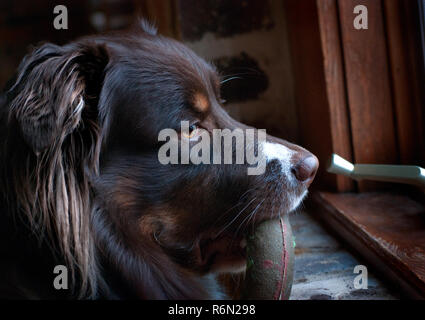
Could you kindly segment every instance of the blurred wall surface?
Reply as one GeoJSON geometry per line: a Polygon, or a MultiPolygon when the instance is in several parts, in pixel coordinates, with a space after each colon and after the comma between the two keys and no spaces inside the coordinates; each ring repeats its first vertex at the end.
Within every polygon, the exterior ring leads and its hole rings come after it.
{"type": "Polygon", "coordinates": [[[46,0],[22,0],[18,1],[2,0],[0,4],[0,84],[1,88],[13,74],[22,58],[34,46],[45,41],[62,44],[84,35],[111,30],[127,29],[140,17],[144,17],[155,23],[161,34],[179,39],[184,42],[196,52],[217,66],[223,78],[222,95],[226,101],[226,109],[237,119],[260,128],[266,128],[268,133],[277,135],[293,141],[298,141],[297,113],[295,105],[283,1],[273,0],[67,0],[60,1],[46,0]],[[57,30],[52,26],[55,15],[53,11],[56,5],[65,5],[68,10],[68,30],[57,30]]]}

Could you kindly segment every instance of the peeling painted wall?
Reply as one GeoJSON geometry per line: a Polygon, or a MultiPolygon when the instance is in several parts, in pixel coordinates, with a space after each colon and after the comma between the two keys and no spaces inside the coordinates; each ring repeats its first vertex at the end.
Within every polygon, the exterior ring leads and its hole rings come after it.
{"type": "Polygon", "coordinates": [[[298,129],[287,35],[283,5],[282,1],[271,0],[267,1],[261,0],[242,1],[238,0],[209,0],[205,1],[189,0],[179,0],[177,4],[177,14],[182,40],[190,47],[201,56],[215,63],[225,79],[233,77],[235,78],[224,83],[222,91],[223,97],[227,101],[226,108],[232,116],[242,121],[260,128],[266,128],[268,133],[280,136],[292,141],[298,141],[298,129]]]}

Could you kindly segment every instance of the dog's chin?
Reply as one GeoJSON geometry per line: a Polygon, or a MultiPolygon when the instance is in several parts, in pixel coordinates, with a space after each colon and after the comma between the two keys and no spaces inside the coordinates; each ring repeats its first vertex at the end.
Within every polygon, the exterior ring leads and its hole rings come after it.
{"type": "MultiPolygon", "coordinates": [[[[244,234],[237,237],[233,234],[230,233],[216,238],[206,238],[199,242],[195,251],[201,270],[206,273],[240,273],[246,270],[247,255],[246,250],[246,238],[244,234]]],[[[300,196],[293,198],[289,206],[289,209],[283,210],[275,217],[267,215],[257,215],[257,219],[253,219],[254,224],[256,225],[266,220],[276,218],[285,214],[289,214],[297,209],[307,195],[307,191],[303,191],[300,196]]]]}
{"type": "Polygon", "coordinates": [[[300,194],[302,195],[298,195],[300,196],[294,198],[290,207],[290,208],[287,213],[290,213],[298,209],[303,201],[306,197],[308,193],[308,190],[306,190],[300,194]]]}

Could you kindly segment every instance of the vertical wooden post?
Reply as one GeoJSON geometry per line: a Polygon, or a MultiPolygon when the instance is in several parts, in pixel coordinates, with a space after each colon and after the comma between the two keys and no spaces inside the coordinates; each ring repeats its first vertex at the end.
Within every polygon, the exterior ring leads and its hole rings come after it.
{"type": "Polygon", "coordinates": [[[287,18],[292,59],[292,64],[295,81],[295,92],[299,114],[302,144],[318,156],[321,163],[321,168],[317,177],[320,187],[328,188],[338,191],[349,191],[353,189],[354,183],[348,178],[331,175],[325,172],[326,163],[331,153],[337,153],[352,161],[350,129],[347,111],[343,64],[340,40],[336,0],[287,0],[284,5],[287,18]]]}
{"type": "MultiPolygon", "coordinates": [[[[353,160],[350,128],[344,73],[344,68],[341,44],[341,38],[338,14],[338,10],[336,0],[318,0],[317,6],[323,57],[325,79],[330,119],[331,133],[333,152],[351,161],[353,160]]],[[[348,191],[353,190],[354,183],[352,180],[342,176],[337,176],[337,191],[348,191]]]]}
{"type": "MultiPolygon", "coordinates": [[[[395,130],[389,69],[384,23],[382,2],[374,0],[346,0],[338,2],[341,25],[347,89],[351,123],[353,148],[355,161],[359,163],[398,163],[397,136],[395,130]],[[368,10],[368,29],[355,29],[353,22],[355,17],[354,8],[358,5],[365,5],[368,10]]],[[[376,184],[368,182],[359,182],[359,190],[364,191],[376,188],[376,184]]]]}
{"type": "Polygon", "coordinates": [[[387,0],[383,2],[385,12],[386,30],[388,45],[391,70],[391,80],[395,110],[398,141],[400,152],[400,159],[402,164],[412,164],[423,165],[425,160],[425,144],[422,130],[424,123],[424,111],[423,106],[416,92],[417,90],[414,84],[418,75],[418,71],[414,64],[419,60],[416,56],[418,48],[410,44],[416,40],[410,38],[420,33],[419,26],[409,18],[405,1],[403,0],[387,0]]]}

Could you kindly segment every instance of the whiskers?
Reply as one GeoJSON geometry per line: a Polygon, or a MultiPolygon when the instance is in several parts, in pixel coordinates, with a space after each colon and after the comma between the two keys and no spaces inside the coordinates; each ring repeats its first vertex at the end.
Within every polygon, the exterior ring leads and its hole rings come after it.
{"type": "Polygon", "coordinates": [[[222,80],[220,83],[221,84],[223,84],[229,81],[237,79],[243,79],[242,77],[234,76],[227,78],[222,80]]]}
{"type": "MultiPolygon", "coordinates": [[[[255,215],[261,207],[264,202],[267,199],[263,199],[258,203],[251,213],[246,216],[242,222],[241,222],[233,235],[232,239],[229,245],[229,248],[232,247],[232,246],[234,242],[238,237],[240,229],[244,231],[242,233],[246,231],[246,229],[250,224],[250,223],[253,219],[255,215]],[[240,228],[245,227],[242,229],[240,228]]],[[[252,223],[252,227],[254,226],[252,223]]]]}
{"type": "Polygon", "coordinates": [[[240,70],[244,70],[245,72],[236,73],[228,75],[222,76],[222,80],[221,80],[220,84],[223,84],[229,82],[229,81],[239,79],[237,80],[242,80],[244,79],[243,76],[263,76],[263,74],[256,69],[252,68],[244,67],[246,68],[237,68],[240,70]]]}
{"type": "Polygon", "coordinates": [[[213,227],[217,225],[223,218],[225,218],[228,213],[232,210],[244,204],[246,199],[252,194],[258,190],[258,188],[253,188],[249,189],[241,195],[237,203],[233,206],[228,209],[218,217],[216,221],[214,222],[213,227]]]}
{"type": "Polygon", "coordinates": [[[253,202],[258,198],[256,197],[254,197],[243,209],[239,211],[239,212],[229,223],[225,225],[225,227],[220,230],[216,235],[217,238],[221,233],[222,233],[237,220],[237,219],[250,205],[253,202]]]}

